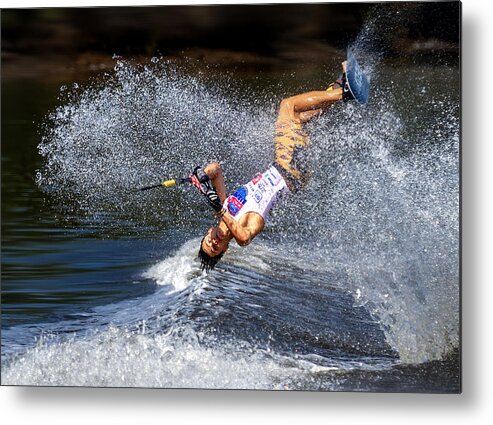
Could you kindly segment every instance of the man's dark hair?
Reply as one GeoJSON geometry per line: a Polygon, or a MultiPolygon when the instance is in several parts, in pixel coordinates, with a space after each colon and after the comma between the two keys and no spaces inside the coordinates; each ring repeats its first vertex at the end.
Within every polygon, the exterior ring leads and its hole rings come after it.
{"type": "Polygon", "coordinates": [[[198,256],[201,262],[201,268],[203,272],[204,270],[208,272],[213,269],[217,263],[222,257],[224,253],[218,254],[219,255],[213,257],[209,255],[203,250],[202,245],[205,238],[205,237],[201,240],[198,256]]]}

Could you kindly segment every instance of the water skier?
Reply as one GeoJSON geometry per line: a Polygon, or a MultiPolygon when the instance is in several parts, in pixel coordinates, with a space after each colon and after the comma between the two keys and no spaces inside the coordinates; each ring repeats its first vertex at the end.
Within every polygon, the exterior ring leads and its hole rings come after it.
{"type": "Polygon", "coordinates": [[[197,167],[191,176],[192,182],[206,198],[218,217],[218,224],[210,228],[201,242],[199,253],[202,269],[208,271],[214,268],[228,248],[230,242],[233,238],[241,246],[247,246],[263,229],[269,212],[281,193],[298,191],[307,184],[309,173],[307,165],[307,149],[309,145],[309,139],[303,128],[303,125],[328,110],[334,102],[353,99],[346,81],[346,62],[342,62],[343,74],[342,78],[331,84],[326,91],[312,91],[287,98],[281,101],[276,122],[275,145],[275,161],[268,169],[230,195],[226,196],[226,189],[221,167],[216,161],[203,168],[197,167]]]}

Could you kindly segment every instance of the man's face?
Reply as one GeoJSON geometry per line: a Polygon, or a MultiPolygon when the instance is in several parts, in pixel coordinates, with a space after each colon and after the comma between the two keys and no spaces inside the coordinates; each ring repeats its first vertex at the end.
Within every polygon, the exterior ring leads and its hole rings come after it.
{"type": "Polygon", "coordinates": [[[228,249],[229,240],[221,231],[218,227],[211,227],[207,233],[202,243],[202,248],[209,256],[214,257],[224,252],[228,249]]]}

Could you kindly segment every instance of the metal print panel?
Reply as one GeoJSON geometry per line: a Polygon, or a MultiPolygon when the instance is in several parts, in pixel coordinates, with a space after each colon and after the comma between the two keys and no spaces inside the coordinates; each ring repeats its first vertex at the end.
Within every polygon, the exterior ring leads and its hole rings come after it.
{"type": "Polygon", "coordinates": [[[10,386],[61,386],[457,393],[461,391],[459,198],[460,96],[460,2],[399,2],[395,3],[362,3],[25,9],[2,9],[2,332],[1,383],[10,386]],[[358,89],[352,73],[354,57],[365,77],[358,89]]]}

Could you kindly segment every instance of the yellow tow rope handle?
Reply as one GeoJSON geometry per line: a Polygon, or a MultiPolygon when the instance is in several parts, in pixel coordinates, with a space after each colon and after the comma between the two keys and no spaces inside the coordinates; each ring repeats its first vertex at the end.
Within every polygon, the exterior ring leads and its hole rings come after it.
{"type": "Polygon", "coordinates": [[[162,186],[168,188],[175,186],[176,186],[177,183],[175,179],[170,179],[172,180],[167,180],[161,183],[162,186]]]}
{"type": "Polygon", "coordinates": [[[144,191],[155,188],[163,187],[168,188],[176,186],[178,183],[182,184],[187,183],[191,183],[191,180],[192,181],[190,177],[186,178],[182,178],[178,180],[174,179],[167,180],[162,182],[163,183],[155,184],[150,186],[142,187],[137,190],[141,191],[144,191]]]}

